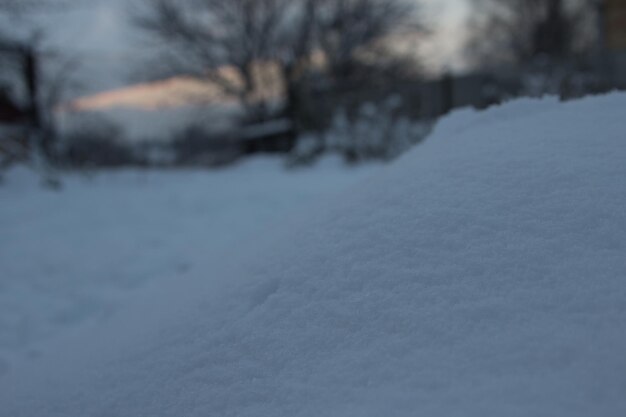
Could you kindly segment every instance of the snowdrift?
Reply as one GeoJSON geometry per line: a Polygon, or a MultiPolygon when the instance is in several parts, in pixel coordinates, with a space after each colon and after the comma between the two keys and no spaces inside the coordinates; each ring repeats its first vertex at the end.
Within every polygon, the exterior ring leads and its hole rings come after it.
{"type": "Polygon", "coordinates": [[[27,369],[0,382],[0,415],[9,417],[164,416],[290,416],[517,416],[626,416],[626,96],[616,94],[564,104],[551,100],[522,100],[482,113],[460,111],[441,122],[430,139],[376,177],[351,190],[331,205],[280,231],[281,239],[266,239],[218,265],[192,283],[179,283],[176,291],[156,290],[104,328],[74,335],[27,369]]]}

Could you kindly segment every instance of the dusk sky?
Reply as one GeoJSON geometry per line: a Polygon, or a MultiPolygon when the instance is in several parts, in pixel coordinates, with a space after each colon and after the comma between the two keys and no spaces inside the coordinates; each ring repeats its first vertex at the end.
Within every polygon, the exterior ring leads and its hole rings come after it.
{"type": "MultiPolygon", "coordinates": [[[[53,16],[47,15],[42,19],[47,27],[46,34],[52,44],[70,46],[71,53],[79,57],[82,62],[82,74],[90,74],[89,79],[82,79],[89,93],[116,87],[132,82],[133,74],[140,72],[141,63],[144,56],[141,37],[129,24],[128,11],[130,2],[126,0],[86,0],[80,3],[77,9],[53,16]]],[[[433,40],[427,48],[428,64],[435,68],[458,69],[463,66],[457,52],[464,38],[464,21],[467,11],[466,0],[422,0],[430,22],[435,22],[437,31],[433,40]]]]}

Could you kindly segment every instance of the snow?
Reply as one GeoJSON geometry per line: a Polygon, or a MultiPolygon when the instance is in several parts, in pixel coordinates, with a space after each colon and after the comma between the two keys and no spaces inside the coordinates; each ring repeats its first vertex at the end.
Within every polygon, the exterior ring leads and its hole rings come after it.
{"type": "Polygon", "coordinates": [[[339,192],[377,168],[345,169],[337,160],[327,159],[314,168],[287,171],[279,158],[256,158],[231,168],[215,171],[175,171],[167,172],[131,170],[64,175],[64,189],[60,192],[41,189],[37,175],[23,167],[8,172],[0,189],[0,343],[0,379],[12,362],[45,352],[47,340],[83,323],[105,319],[136,293],[162,279],[184,282],[188,276],[197,274],[198,263],[209,264],[219,261],[225,252],[239,250],[238,245],[260,233],[271,233],[276,224],[314,204],[321,204],[327,196],[339,192]]]}
{"type": "MultiPolygon", "coordinates": [[[[167,278],[144,290],[97,327],[80,328],[47,344],[47,351],[0,380],[0,416],[414,416],[597,416],[616,417],[626,415],[626,237],[626,186],[626,94],[615,94],[562,104],[553,99],[517,101],[483,113],[466,110],[452,114],[437,126],[431,138],[394,163],[354,186],[284,222],[276,222],[273,230],[237,244],[239,249],[199,262],[186,279],[167,278]]],[[[203,241],[194,239],[194,251],[202,251],[203,241]]],[[[159,263],[168,250],[150,258],[159,263]]]]}

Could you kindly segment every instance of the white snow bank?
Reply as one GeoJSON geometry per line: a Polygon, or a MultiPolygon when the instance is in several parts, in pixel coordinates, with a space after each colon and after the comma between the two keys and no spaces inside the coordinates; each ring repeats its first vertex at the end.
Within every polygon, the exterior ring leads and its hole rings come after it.
{"type": "Polygon", "coordinates": [[[379,176],[352,190],[326,209],[287,231],[287,237],[224,261],[219,267],[174,293],[162,288],[98,331],[78,334],[57,346],[58,350],[0,384],[1,416],[223,416],[477,416],[615,417],[626,415],[626,185],[626,96],[617,94],[564,104],[553,101],[518,101],[485,113],[459,112],[444,120],[430,139],[379,176]]]}
{"type": "Polygon", "coordinates": [[[148,286],[159,286],[163,280],[179,284],[213,269],[228,254],[240,252],[242,243],[254,239],[259,234],[270,233],[288,217],[293,216],[354,184],[377,168],[372,166],[349,170],[334,161],[326,160],[309,169],[286,170],[282,158],[255,158],[222,170],[205,171],[195,170],[168,171],[132,170],[94,172],[89,176],[67,174],[63,176],[63,189],[58,192],[42,189],[38,175],[22,166],[8,171],[0,188],[0,379],[24,358],[46,354],[49,340],[86,323],[98,324],[148,286]]]}

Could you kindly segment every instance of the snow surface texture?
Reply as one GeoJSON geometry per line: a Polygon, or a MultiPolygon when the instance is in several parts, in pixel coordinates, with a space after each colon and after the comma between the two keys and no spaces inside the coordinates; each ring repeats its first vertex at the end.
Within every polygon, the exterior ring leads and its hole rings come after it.
{"type": "Polygon", "coordinates": [[[346,169],[337,161],[326,160],[311,169],[285,170],[283,160],[268,158],[251,160],[227,169],[215,171],[137,171],[101,172],[88,175],[66,175],[63,179],[64,187],[61,193],[42,189],[36,174],[24,168],[9,171],[0,189],[0,379],[14,361],[46,353],[48,340],[75,327],[104,320],[146,286],[159,285],[160,280],[169,280],[182,285],[192,276],[206,273],[227,254],[230,258],[240,251],[241,242],[272,231],[285,219],[357,182],[377,167],[346,169]]]}
{"type": "Polygon", "coordinates": [[[47,355],[20,368],[20,372],[0,382],[0,415],[13,417],[26,416],[186,416],[397,416],[482,417],[486,416],[619,417],[626,415],[626,184],[626,95],[612,95],[569,103],[522,100],[482,113],[462,110],[439,124],[432,137],[381,174],[347,192],[333,204],[246,248],[189,281],[144,292],[133,305],[96,329],[75,334],[58,343],[47,355]]]}

